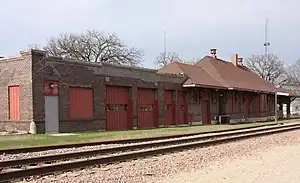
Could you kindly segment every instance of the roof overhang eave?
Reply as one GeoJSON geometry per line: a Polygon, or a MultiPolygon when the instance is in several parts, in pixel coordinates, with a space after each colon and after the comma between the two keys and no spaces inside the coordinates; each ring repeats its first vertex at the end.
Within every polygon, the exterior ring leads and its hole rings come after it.
{"type": "Polygon", "coordinates": [[[277,95],[282,96],[290,96],[290,94],[285,92],[277,92],[276,91],[277,95]]]}
{"type": "Polygon", "coordinates": [[[195,84],[183,84],[183,87],[187,88],[190,87],[199,87],[195,84]]]}
{"type": "Polygon", "coordinates": [[[273,92],[273,95],[275,91],[271,92],[273,91],[261,90],[249,89],[243,88],[233,87],[229,87],[228,90],[234,90],[248,92],[261,93],[265,93],[272,94],[273,92]]]}
{"type": "Polygon", "coordinates": [[[208,85],[196,84],[184,84],[183,86],[184,88],[199,87],[203,88],[216,89],[222,89],[220,90],[225,89],[226,91],[227,87],[215,86],[208,85]]]}

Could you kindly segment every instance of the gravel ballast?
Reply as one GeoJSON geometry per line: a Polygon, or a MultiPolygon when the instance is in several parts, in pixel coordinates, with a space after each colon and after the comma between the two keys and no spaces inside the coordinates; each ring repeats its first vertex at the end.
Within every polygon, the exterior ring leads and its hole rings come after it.
{"type": "Polygon", "coordinates": [[[48,155],[52,155],[65,153],[78,152],[91,150],[102,149],[106,148],[117,147],[122,146],[119,144],[110,144],[108,145],[103,145],[91,146],[68,148],[59,149],[42,151],[37,152],[33,152],[14,154],[2,154],[0,155],[0,159],[1,161],[14,160],[25,158],[29,158],[39,156],[48,155]]]}
{"type": "MultiPolygon", "coordinates": [[[[268,152],[278,148],[283,149],[292,146],[300,145],[300,130],[297,130],[289,132],[245,140],[209,147],[190,150],[148,158],[115,164],[96,167],[92,167],[81,170],[67,172],[55,175],[44,176],[30,181],[31,182],[99,182],[103,183],[108,182],[176,182],[185,182],[185,179],[178,179],[178,177],[191,177],[192,173],[204,170],[212,170],[210,171],[205,171],[211,174],[207,177],[213,177],[217,175],[216,171],[211,171],[219,167],[224,166],[228,163],[238,160],[259,156],[260,153],[268,152]]],[[[253,167],[250,171],[261,171],[257,168],[253,167]]],[[[278,149],[275,151],[281,153],[278,149]]]]}
{"type": "MultiPolygon", "coordinates": [[[[1,161],[14,160],[39,156],[48,155],[53,155],[65,153],[78,152],[93,150],[101,149],[118,147],[127,145],[142,144],[140,143],[129,143],[127,144],[107,144],[91,146],[78,147],[70,148],[55,149],[51,150],[42,151],[25,153],[13,154],[0,154],[0,159],[1,161]]],[[[167,140],[182,139],[188,139],[197,137],[214,135],[216,135],[212,133],[209,133],[207,134],[196,135],[192,136],[184,137],[169,139],[167,140]]],[[[255,129],[264,129],[269,128],[274,126],[266,126],[264,127],[259,127],[255,129]]],[[[244,130],[237,130],[240,131],[250,131],[254,129],[246,129],[244,130]]],[[[166,141],[164,140],[157,140],[153,141],[150,142],[157,142],[166,141]]],[[[223,132],[218,134],[231,133],[235,133],[233,132],[223,132]]],[[[141,142],[144,143],[148,143],[146,142],[141,142]]]]}
{"type": "Polygon", "coordinates": [[[202,182],[217,183],[241,183],[239,182],[248,183],[265,183],[269,182],[276,183],[281,183],[285,182],[290,183],[296,183],[300,182],[300,169],[298,161],[300,157],[300,138],[298,138],[298,143],[273,147],[268,151],[264,151],[258,152],[249,157],[244,156],[239,159],[232,159],[215,161],[210,165],[197,170],[193,172],[183,172],[171,177],[166,178],[158,182],[161,183],[181,183],[185,182],[194,183],[202,182]]]}

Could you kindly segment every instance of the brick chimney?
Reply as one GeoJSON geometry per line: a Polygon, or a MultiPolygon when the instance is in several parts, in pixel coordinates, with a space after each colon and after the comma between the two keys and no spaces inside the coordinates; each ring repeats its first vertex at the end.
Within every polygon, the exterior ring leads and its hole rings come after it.
{"type": "Polygon", "coordinates": [[[234,54],[233,53],[232,58],[231,60],[233,65],[238,66],[238,54],[234,54]]]}
{"type": "Polygon", "coordinates": [[[216,55],[217,49],[212,48],[211,50],[210,48],[210,53],[211,51],[210,55],[211,57],[216,58],[218,57],[216,55]]]}
{"type": "Polygon", "coordinates": [[[243,63],[243,58],[238,58],[238,65],[241,65],[242,67],[243,63]]]}

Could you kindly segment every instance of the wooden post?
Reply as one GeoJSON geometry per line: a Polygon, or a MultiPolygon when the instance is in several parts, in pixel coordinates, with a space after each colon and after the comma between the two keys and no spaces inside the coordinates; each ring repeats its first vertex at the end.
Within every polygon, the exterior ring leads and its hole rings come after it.
{"type": "Polygon", "coordinates": [[[277,123],[277,92],[275,88],[275,123],[277,123]]]}
{"type": "Polygon", "coordinates": [[[290,119],[290,113],[291,115],[290,109],[291,105],[291,101],[290,97],[288,97],[287,108],[287,119],[290,119]]]}

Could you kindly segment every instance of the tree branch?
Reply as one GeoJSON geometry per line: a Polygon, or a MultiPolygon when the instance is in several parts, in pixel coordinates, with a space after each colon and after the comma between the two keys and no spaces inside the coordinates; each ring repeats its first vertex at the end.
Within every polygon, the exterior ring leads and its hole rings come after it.
{"type": "Polygon", "coordinates": [[[87,32],[80,34],[62,34],[56,38],[51,38],[50,40],[44,49],[51,55],[55,56],[59,56],[65,58],[69,58],[76,59],[89,62],[103,62],[117,64],[130,65],[135,66],[140,64],[142,59],[143,55],[142,51],[135,48],[131,48],[126,46],[115,34],[105,34],[101,32],[94,30],[88,30],[87,32]]]}

